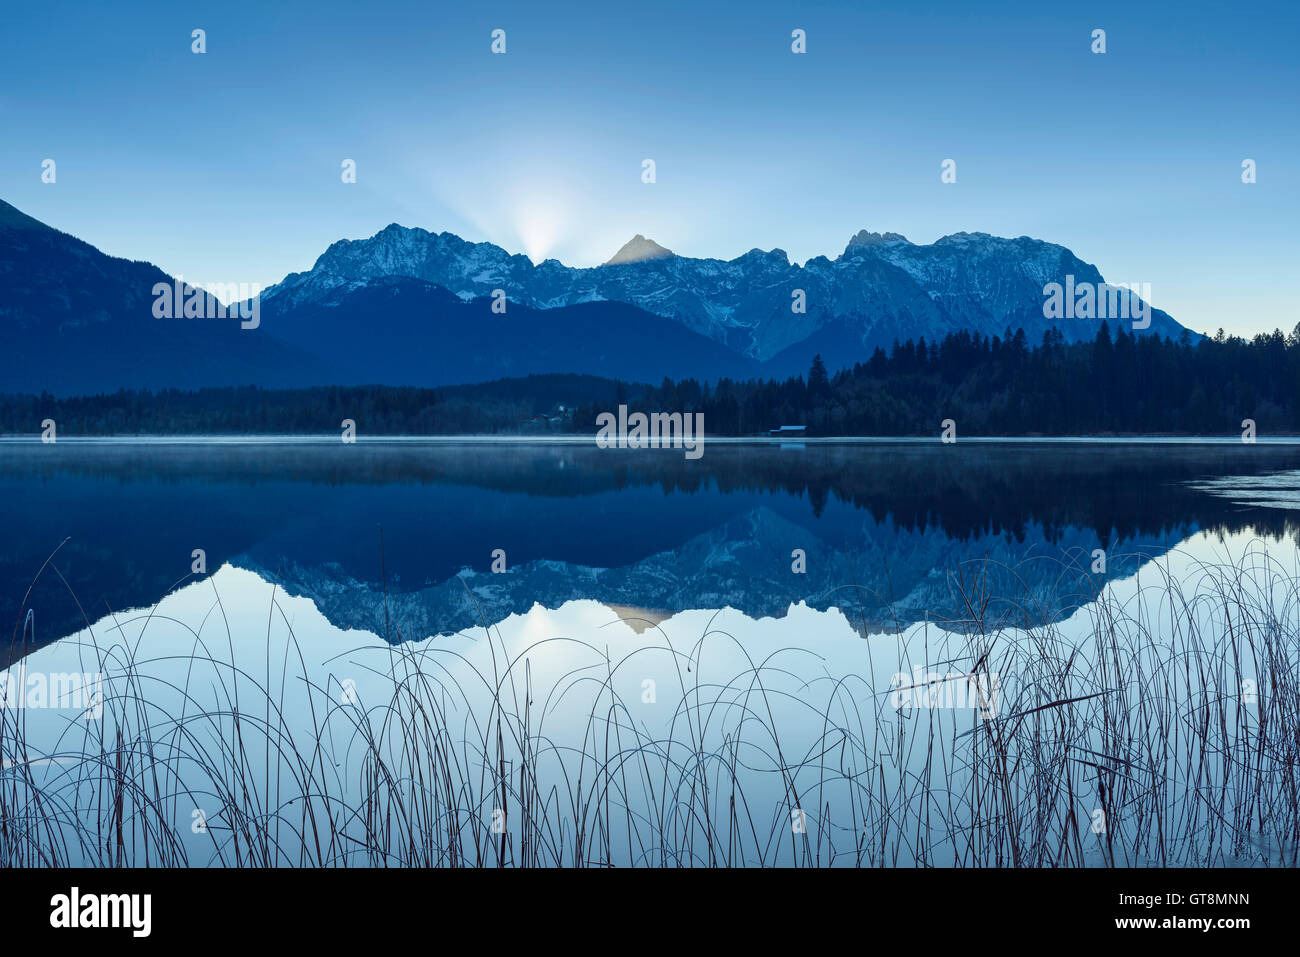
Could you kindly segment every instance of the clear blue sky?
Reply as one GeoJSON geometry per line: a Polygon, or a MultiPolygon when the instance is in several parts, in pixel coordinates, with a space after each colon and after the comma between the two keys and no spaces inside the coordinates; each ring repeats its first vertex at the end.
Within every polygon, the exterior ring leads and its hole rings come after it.
{"type": "Polygon", "coordinates": [[[1039,237],[1067,245],[1112,281],[1150,283],[1154,303],[1194,329],[1251,332],[1300,322],[1292,286],[1300,244],[1300,4],[923,3],[674,3],[241,3],[8,4],[0,18],[0,198],[112,254],[149,260],[194,282],[272,282],[310,265],[332,240],[369,236],[390,222],[441,230],[577,265],[596,264],[638,231],[683,254],[729,258],[755,247],[784,249],[796,260],[839,253],[856,229],[896,230],[921,243],[961,230],[1039,237]],[[492,29],[507,30],[507,54],[489,52],[492,29]],[[192,29],[207,30],[207,54],[190,53],[192,29]],[[940,162],[957,160],[957,184],[940,183],[940,162]],[[1092,29],[1107,30],[1107,53],[1090,53],[1092,29]],[[41,161],[56,159],[57,184],[40,183],[41,161]],[[340,162],[357,161],[357,184],[340,183],[340,162]],[[792,54],[790,32],[807,30],[808,53],[792,54]],[[1258,183],[1241,184],[1244,158],[1258,162],[1258,183]],[[657,183],[641,183],[642,159],[657,161],[657,183]]]}

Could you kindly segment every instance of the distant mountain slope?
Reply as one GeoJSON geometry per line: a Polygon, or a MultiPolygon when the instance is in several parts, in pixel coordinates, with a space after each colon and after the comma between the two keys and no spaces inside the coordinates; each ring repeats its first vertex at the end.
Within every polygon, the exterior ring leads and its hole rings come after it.
{"type": "Polygon", "coordinates": [[[262,320],[267,333],[303,346],[320,366],[331,370],[331,384],[459,384],[548,372],[582,373],[632,381],[660,381],[664,376],[705,378],[755,376],[760,370],[758,364],[679,324],[620,302],[594,302],[542,310],[508,302],[505,314],[493,313],[491,299],[462,300],[438,285],[420,280],[388,279],[340,289],[317,301],[282,310],[282,300],[274,300],[263,307],[262,320]]]}
{"type": "MultiPolygon", "coordinates": [[[[442,286],[464,299],[487,296],[499,288],[514,302],[540,309],[597,301],[620,301],[672,319],[753,359],[768,360],[830,326],[837,327],[834,337],[859,354],[909,338],[942,339],[946,333],[966,328],[990,336],[1021,326],[1034,343],[1051,327],[1059,328],[1069,342],[1094,337],[1101,318],[1045,318],[1044,286],[1050,282],[1104,285],[1100,272],[1062,246],[1026,237],[1007,239],[980,233],[959,233],[926,245],[913,244],[899,234],[858,232],[838,258],[815,257],[802,266],[792,264],[783,250],[754,250],[729,261],[681,257],[638,234],[602,267],[572,268],[552,259],[537,265],[490,243],[470,243],[451,233],[437,234],[392,224],[369,239],[333,243],[309,272],[292,274],[264,295],[285,309],[306,305],[385,277],[419,278],[442,286]],[[796,289],[804,291],[806,313],[791,310],[796,289]]],[[[1160,310],[1153,310],[1148,333],[1177,337],[1184,328],[1160,310]]]]}
{"type": "Polygon", "coordinates": [[[160,319],[153,317],[154,285],[174,280],[152,264],[111,257],[80,240],[44,225],[0,200],[0,392],[94,393],[127,386],[146,387],[308,382],[317,375],[305,353],[256,330],[240,330],[238,319],[160,319]]]}

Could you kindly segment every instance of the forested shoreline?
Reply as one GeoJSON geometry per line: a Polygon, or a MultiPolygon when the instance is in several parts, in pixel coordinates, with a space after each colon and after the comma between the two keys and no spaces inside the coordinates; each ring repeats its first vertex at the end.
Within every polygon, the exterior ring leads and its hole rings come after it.
{"type": "Polygon", "coordinates": [[[938,434],[942,420],[953,419],[959,435],[1060,435],[1241,434],[1243,420],[1253,420],[1260,435],[1300,433],[1300,325],[1289,336],[1277,331],[1248,340],[1236,337],[1162,339],[1115,333],[1104,322],[1093,342],[1067,343],[1053,331],[1031,347],[1020,330],[995,338],[955,332],[939,342],[907,341],[832,375],[819,355],[805,377],[735,381],[666,380],[655,386],[582,375],[542,375],[443,388],[360,386],[273,390],[254,387],[119,392],[86,396],[0,395],[0,433],[37,436],[52,419],[60,436],[332,434],[349,418],[360,435],[460,435],[595,434],[597,415],[625,404],[633,411],[703,413],[706,434],[733,436],[762,435],[781,425],[803,425],[810,436],[897,436],[938,434]]]}

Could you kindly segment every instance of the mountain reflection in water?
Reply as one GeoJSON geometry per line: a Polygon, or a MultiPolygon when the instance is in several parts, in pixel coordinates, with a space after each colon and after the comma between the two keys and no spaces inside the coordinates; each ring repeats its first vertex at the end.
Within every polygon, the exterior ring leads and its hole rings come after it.
{"type": "Polygon", "coordinates": [[[981,568],[979,587],[993,602],[1023,608],[1031,598],[1049,621],[1066,616],[1108,580],[1127,575],[1198,531],[1236,532],[1248,527],[1268,536],[1296,538],[1298,514],[1287,500],[1256,502],[1239,490],[1300,466],[1300,446],[1283,444],[895,442],[713,443],[693,462],[673,450],[598,449],[591,443],[373,441],[61,441],[54,446],[8,440],[0,454],[0,592],[18,641],[11,655],[52,641],[113,610],[149,606],[191,578],[192,552],[203,548],[209,574],[227,563],[254,571],[291,594],[311,598],[335,626],[368,629],[395,641],[460,630],[530,609],[584,598],[664,615],[688,609],[733,607],[752,617],[782,616],[792,604],[840,608],[863,630],[893,630],[918,620],[960,620],[969,576],[981,568]],[[506,572],[491,571],[495,549],[504,551],[506,572]],[[1105,571],[1093,571],[1098,548],[1106,550],[1105,571]],[[805,555],[806,573],[794,571],[796,549],[805,555]]]}

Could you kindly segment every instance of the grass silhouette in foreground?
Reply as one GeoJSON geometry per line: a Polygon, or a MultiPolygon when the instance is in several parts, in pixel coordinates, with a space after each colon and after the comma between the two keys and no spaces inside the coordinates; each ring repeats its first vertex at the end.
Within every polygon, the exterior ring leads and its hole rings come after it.
{"type": "MultiPolygon", "coordinates": [[[[1058,587],[1089,592],[1084,631],[1047,622],[1037,597],[994,598],[990,576],[1016,577],[1016,570],[976,561],[948,572],[965,617],[862,643],[863,674],[795,673],[812,650],[790,648],[755,661],[736,637],[711,627],[685,647],[674,648],[657,626],[641,634],[642,646],[615,661],[594,638],[549,638],[512,653],[487,616],[472,656],[432,640],[363,649],[388,694],[382,701],[353,698],[313,672],[272,587],[264,661],[236,661],[229,631],[223,649],[193,630],[194,648],[174,650],[183,680],[167,689],[181,708],[161,708],[157,659],[138,660],[132,643],[97,641],[88,618],[84,655],[106,676],[102,721],[70,721],[54,746],[29,740],[26,711],[0,708],[0,863],[10,866],[816,866],[1137,866],[1294,865],[1300,832],[1300,575],[1255,542],[1236,562],[1196,563],[1179,579],[1158,561],[1146,567],[1147,583],[1126,599],[1098,585],[1074,561],[1062,560],[1058,587]],[[960,673],[1001,675],[1001,700],[988,720],[942,707],[900,708],[878,675],[938,661],[960,673]],[[666,732],[651,732],[615,688],[636,655],[666,655],[679,684],[666,732]],[[534,662],[550,645],[576,657],[573,669],[551,687],[534,687],[534,662]],[[709,661],[721,647],[746,663],[723,681],[703,677],[709,661]],[[580,734],[553,735],[551,724],[566,707],[582,716],[580,734]],[[194,836],[190,809],[203,807],[206,829],[194,836]]],[[[226,618],[214,584],[212,619],[226,618]]]]}

